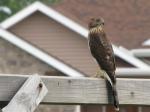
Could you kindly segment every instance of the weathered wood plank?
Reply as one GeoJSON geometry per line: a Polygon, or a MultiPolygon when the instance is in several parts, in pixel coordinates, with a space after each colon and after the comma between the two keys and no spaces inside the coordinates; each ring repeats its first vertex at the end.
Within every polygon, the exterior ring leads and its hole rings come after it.
{"type": "Polygon", "coordinates": [[[45,95],[46,95],[48,91],[45,85],[40,78],[41,77],[37,75],[33,75],[29,77],[22,86],[11,100],[7,106],[2,109],[2,112],[33,112],[39,104],[43,99],[45,95]]]}
{"type": "MultiPolygon", "coordinates": [[[[41,76],[42,79],[49,91],[46,97],[44,98],[43,103],[62,104],[108,104],[107,99],[105,82],[103,79],[89,78],[81,78],[63,77],[41,76]]],[[[119,96],[120,104],[125,104],[144,105],[150,105],[150,79],[117,79],[117,87],[119,96]]],[[[4,75],[6,76],[0,76],[0,101],[9,101],[23,83],[26,80],[27,76],[8,76],[4,75]]]]}

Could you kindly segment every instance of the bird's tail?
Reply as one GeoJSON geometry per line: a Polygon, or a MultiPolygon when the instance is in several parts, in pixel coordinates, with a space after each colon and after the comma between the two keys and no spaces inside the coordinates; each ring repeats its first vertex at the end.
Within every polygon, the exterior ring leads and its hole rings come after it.
{"type": "MultiPolygon", "coordinates": [[[[119,112],[119,101],[116,87],[116,78],[114,74],[116,73],[111,74],[113,73],[111,72],[106,72],[104,75],[104,76],[106,80],[107,90],[108,94],[109,94],[110,91],[108,90],[111,89],[112,94],[113,98],[113,102],[116,112],[119,112]],[[107,75],[110,74],[112,75],[107,75]]],[[[109,100],[109,96],[108,96],[108,100],[109,100]]]]}
{"type": "Polygon", "coordinates": [[[116,112],[119,112],[119,103],[118,96],[116,88],[116,84],[115,83],[112,87],[112,91],[114,104],[116,112]]]}
{"type": "MultiPolygon", "coordinates": [[[[111,89],[112,90],[113,102],[115,109],[116,112],[119,112],[119,101],[116,87],[116,80],[115,76],[111,77],[109,77],[106,73],[105,79],[106,77],[107,82],[106,80],[107,83],[105,84],[109,84],[107,86],[108,92],[110,92],[109,89],[111,89]]],[[[109,101],[109,98],[108,99],[109,101]]]]}

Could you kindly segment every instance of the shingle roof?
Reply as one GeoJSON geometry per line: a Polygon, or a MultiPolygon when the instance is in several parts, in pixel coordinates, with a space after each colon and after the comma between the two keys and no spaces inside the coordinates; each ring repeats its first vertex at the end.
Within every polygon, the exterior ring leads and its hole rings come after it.
{"type": "Polygon", "coordinates": [[[105,29],[108,35],[108,38],[115,44],[119,46],[123,46],[130,49],[135,48],[140,48],[143,42],[148,39],[150,38],[150,30],[149,32],[150,26],[150,17],[149,12],[150,2],[147,0],[138,1],[126,0],[113,1],[105,0],[62,0],[61,2],[53,6],[54,8],[63,14],[84,25],[85,26],[87,26],[87,23],[90,18],[100,16],[104,18],[105,20],[105,29]]]}

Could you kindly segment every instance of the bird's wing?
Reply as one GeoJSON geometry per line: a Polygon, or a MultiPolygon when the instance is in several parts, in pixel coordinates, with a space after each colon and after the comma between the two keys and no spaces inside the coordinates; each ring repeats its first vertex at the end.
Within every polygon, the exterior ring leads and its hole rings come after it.
{"type": "Polygon", "coordinates": [[[114,53],[110,42],[107,40],[106,35],[104,32],[101,32],[97,34],[89,34],[89,45],[91,52],[91,53],[93,56],[97,61],[100,67],[106,71],[115,71],[116,67],[115,62],[114,53]]]}

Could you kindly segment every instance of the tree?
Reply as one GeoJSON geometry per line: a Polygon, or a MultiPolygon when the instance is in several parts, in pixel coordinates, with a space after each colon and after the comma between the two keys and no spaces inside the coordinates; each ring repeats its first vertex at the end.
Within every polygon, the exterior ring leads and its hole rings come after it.
{"type": "MultiPolygon", "coordinates": [[[[1,11],[0,12],[0,22],[12,15],[14,14],[23,8],[36,1],[38,1],[36,0],[0,0],[0,6],[6,6],[10,8],[12,12],[10,15],[1,11]]],[[[61,0],[38,0],[39,1],[49,4],[55,3],[61,0]]]]}

